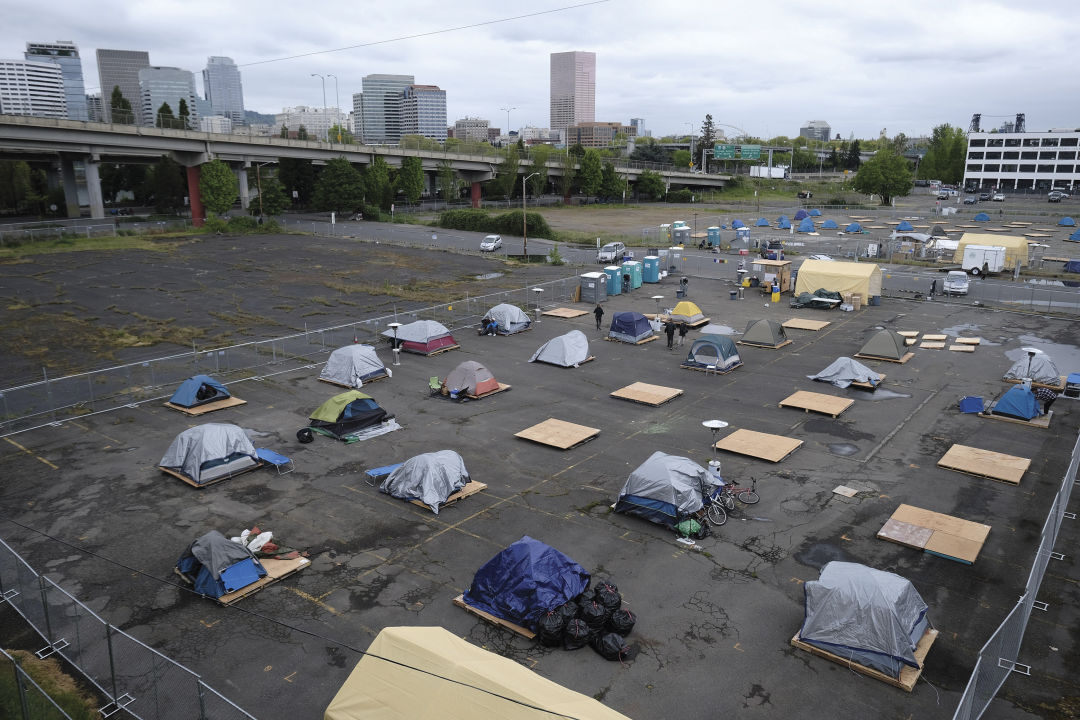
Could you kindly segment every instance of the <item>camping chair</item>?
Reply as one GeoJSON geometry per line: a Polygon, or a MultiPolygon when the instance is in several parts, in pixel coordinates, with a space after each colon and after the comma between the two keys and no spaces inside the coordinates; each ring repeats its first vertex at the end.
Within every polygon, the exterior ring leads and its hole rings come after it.
{"type": "Polygon", "coordinates": [[[442,386],[441,381],[438,376],[434,376],[429,378],[429,392],[430,396],[433,396],[441,394],[442,386]]]}
{"type": "Polygon", "coordinates": [[[295,470],[295,466],[291,458],[287,457],[268,449],[262,448],[257,448],[256,453],[257,457],[262,461],[273,465],[277,470],[279,475],[287,474],[295,470]]]}

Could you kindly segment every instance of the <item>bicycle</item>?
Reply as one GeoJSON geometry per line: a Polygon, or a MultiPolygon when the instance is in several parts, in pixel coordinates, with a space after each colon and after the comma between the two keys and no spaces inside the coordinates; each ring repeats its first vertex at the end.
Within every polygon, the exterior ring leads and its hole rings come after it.
{"type": "Polygon", "coordinates": [[[713,487],[710,492],[706,492],[706,486],[702,481],[700,490],[702,498],[703,507],[697,514],[699,520],[703,519],[713,526],[720,526],[726,523],[728,517],[724,497],[725,485],[721,478],[719,486],[713,487]]]}
{"type": "Polygon", "coordinates": [[[750,505],[758,503],[760,499],[759,495],[756,491],[756,478],[751,478],[751,486],[747,487],[740,487],[733,484],[723,486],[724,503],[728,510],[734,510],[736,498],[741,504],[750,505]]]}

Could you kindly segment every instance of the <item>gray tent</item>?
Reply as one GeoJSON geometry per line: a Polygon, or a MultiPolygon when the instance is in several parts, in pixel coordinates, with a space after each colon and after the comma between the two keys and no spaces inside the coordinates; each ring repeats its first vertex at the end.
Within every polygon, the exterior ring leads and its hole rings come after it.
{"type": "Polygon", "coordinates": [[[351,388],[361,388],[364,382],[392,375],[391,371],[379,359],[373,346],[364,344],[353,344],[336,349],[332,352],[320,374],[320,379],[351,388]]]}
{"type": "Polygon", "coordinates": [[[175,571],[192,585],[196,593],[219,599],[227,593],[257,582],[258,578],[266,576],[266,570],[245,545],[225,538],[220,532],[213,530],[199,537],[187,548],[177,561],[175,571]]]}
{"type": "Polygon", "coordinates": [[[931,229],[930,233],[931,237],[946,237],[947,233],[941,225],[935,224],[931,229]]]}
{"type": "Polygon", "coordinates": [[[254,559],[253,553],[243,544],[230,540],[216,530],[212,530],[198,538],[189,546],[188,551],[198,562],[208,570],[214,579],[218,579],[222,571],[243,560],[254,559]]]}
{"type": "Polygon", "coordinates": [[[614,509],[618,512],[635,515],[672,528],[689,514],[696,512],[703,507],[702,491],[711,492],[716,483],[705,468],[687,457],[671,455],[657,451],[631,473],[620,493],[614,509]]]}
{"type": "Polygon", "coordinates": [[[448,375],[443,383],[445,390],[456,390],[463,391],[468,395],[476,396],[491,392],[499,388],[499,384],[488,368],[476,361],[466,361],[461,363],[452,371],[448,375]]]}
{"type": "Polygon", "coordinates": [[[928,626],[927,606],[910,581],[900,576],[858,564],[834,561],[825,565],[818,580],[805,583],[805,619],[799,635],[802,641],[819,647],[833,654],[897,678],[903,666],[919,667],[914,655],[914,649],[928,626]]]}
{"type": "Polygon", "coordinates": [[[441,450],[416,456],[407,460],[389,474],[380,487],[380,491],[405,500],[419,500],[437,514],[450,495],[464,487],[471,480],[463,460],[457,452],[450,450],[441,450]]]}
{"type": "Polygon", "coordinates": [[[1027,354],[1022,358],[1014,363],[1004,376],[1005,380],[1021,380],[1029,378],[1034,382],[1047,385],[1057,386],[1061,385],[1060,372],[1048,355],[1043,352],[1027,348],[1027,354]]]}
{"type": "Polygon", "coordinates": [[[411,342],[424,343],[431,339],[451,334],[449,330],[442,324],[432,320],[417,320],[397,328],[397,334],[391,329],[382,332],[381,335],[389,339],[396,339],[401,342],[411,342]]]}
{"type": "Polygon", "coordinates": [[[789,341],[784,329],[780,323],[774,320],[766,319],[760,319],[749,322],[740,342],[744,344],[758,345],[772,347],[778,347],[789,341]]]}
{"type": "Polygon", "coordinates": [[[566,367],[576,367],[589,358],[589,344],[586,335],[578,330],[573,330],[565,334],[554,338],[543,345],[534,353],[529,362],[541,362],[566,367]]]}
{"type": "Polygon", "coordinates": [[[905,338],[892,330],[883,329],[875,333],[863,346],[859,352],[859,355],[899,361],[906,354],[905,338]]]}
{"type": "Polygon", "coordinates": [[[196,484],[203,485],[244,470],[258,464],[255,447],[241,428],[233,424],[217,423],[207,423],[185,430],[176,437],[160,461],[159,466],[183,475],[196,484]]]}
{"type": "Polygon", "coordinates": [[[846,388],[854,382],[867,383],[876,386],[880,381],[881,376],[864,365],[848,357],[840,357],[816,375],[807,375],[809,379],[830,383],[839,388],[846,388]]]}
{"type": "Polygon", "coordinates": [[[483,320],[493,319],[498,325],[497,333],[503,335],[513,334],[528,329],[531,324],[529,317],[519,307],[504,303],[493,307],[484,315],[483,320]]]}

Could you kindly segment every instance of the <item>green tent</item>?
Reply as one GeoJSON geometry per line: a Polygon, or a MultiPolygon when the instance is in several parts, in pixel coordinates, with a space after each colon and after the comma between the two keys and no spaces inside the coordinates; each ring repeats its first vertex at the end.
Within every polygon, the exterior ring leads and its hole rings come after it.
{"type": "Polygon", "coordinates": [[[351,390],[335,396],[323,403],[310,417],[310,429],[321,434],[341,440],[347,440],[349,436],[393,417],[377,404],[375,400],[368,395],[357,390],[351,390]]]}
{"type": "Polygon", "coordinates": [[[782,325],[778,321],[767,319],[761,319],[749,322],[739,342],[743,344],[777,348],[790,342],[782,325]]]}
{"type": "Polygon", "coordinates": [[[875,333],[863,346],[857,356],[879,358],[896,361],[900,361],[904,356],[906,352],[905,338],[892,330],[883,329],[875,333]]]}

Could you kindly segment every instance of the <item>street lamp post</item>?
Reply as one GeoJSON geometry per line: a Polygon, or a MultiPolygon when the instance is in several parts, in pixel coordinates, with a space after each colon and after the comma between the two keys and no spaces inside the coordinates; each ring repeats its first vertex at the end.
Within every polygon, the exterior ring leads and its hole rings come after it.
{"type": "Polygon", "coordinates": [[[340,105],[338,91],[338,79],[336,75],[328,74],[328,77],[334,78],[335,94],[335,107],[337,119],[336,125],[338,129],[337,136],[337,141],[340,145],[342,141],[342,130],[340,120],[340,105]]]}
{"type": "Polygon", "coordinates": [[[500,108],[500,110],[507,113],[507,122],[506,133],[509,137],[510,129],[510,112],[515,109],[518,109],[515,107],[508,107],[506,108],[500,108]]]}
{"type": "MultiPolygon", "coordinates": [[[[322,84],[323,101],[324,121],[326,117],[326,104],[325,81],[325,77],[321,74],[315,73],[311,73],[311,76],[317,76],[321,78],[322,84]]],[[[326,139],[328,139],[328,129],[327,127],[326,139]]]]}
{"type": "Polygon", "coordinates": [[[526,184],[529,179],[534,176],[539,175],[538,171],[537,173],[533,173],[523,178],[522,183],[523,230],[523,253],[525,256],[525,262],[528,262],[527,241],[526,199],[526,184]]]}

